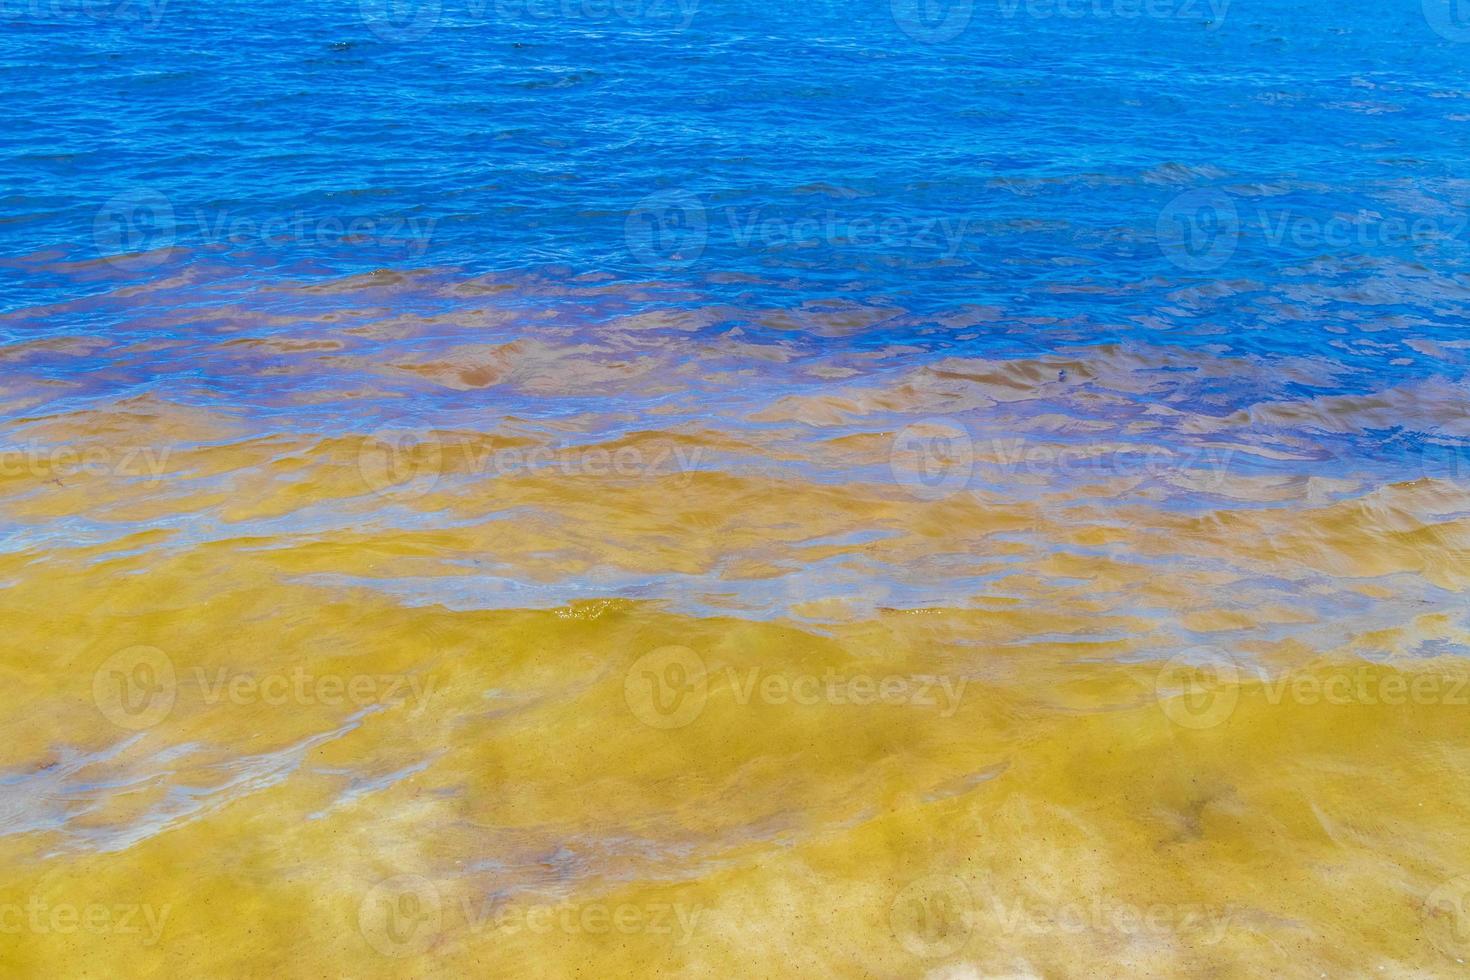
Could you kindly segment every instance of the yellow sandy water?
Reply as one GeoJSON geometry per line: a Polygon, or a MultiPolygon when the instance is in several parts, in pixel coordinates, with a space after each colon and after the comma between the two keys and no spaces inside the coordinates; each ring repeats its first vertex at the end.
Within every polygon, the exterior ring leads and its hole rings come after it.
{"type": "MultiPolygon", "coordinates": [[[[1401,402],[1462,421],[1464,391],[1389,391],[1359,402],[1264,397],[1249,414],[1144,407],[1156,370],[1184,356],[1137,347],[908,365],[900,352],[830,357],[741,339],[667,341],[694,326],[651,315],[513,340],[493,336],[498,319],[462,313],[451,325],[383,319],[326,333],[321,318],[271,320],[221,308],[210,348],[251,376],[282,379],[275,406],[477,397],[478,414],[367,428],[261,416],[181,388],[56,409],[39,363],[65,355],[121,365],[158,351],[97,338],[66,351],[10,348],[6,403],[20,410],[0,486],[7,525],[24,530],[0,554],[0,935],[0,973],[16,976],[735,976],[1010,977],[1459,976],[1470,956],[1470,673],[1465,666],[1470,497],[1456,479],[1211,466],[1209,452],[1291,460],[1309,457],[1308,421],[1350,427],[1401,402]],[[1002,440],[1093,453],[1158,432],[1207,452],[1147,473],[1017,467],[1002,440]],[[916,483],[906,441],[959,428],[975,477],[957,491],[916,483]],[[546,401],[588,389],[667,393],[667,401],[532,422],[486,393],[546,401]],[[821,391],[752,387],[773,376],[824,380],[821,391]]],[[[1250,368],[1202,353],[1187,365],[1200,378],[1231,378],[1250,368]]],[[[345,287],[339,319],[388,304],[345,287]]],[[[864,316],[810,315],[800,329],[839,331],[864,316]]]]}

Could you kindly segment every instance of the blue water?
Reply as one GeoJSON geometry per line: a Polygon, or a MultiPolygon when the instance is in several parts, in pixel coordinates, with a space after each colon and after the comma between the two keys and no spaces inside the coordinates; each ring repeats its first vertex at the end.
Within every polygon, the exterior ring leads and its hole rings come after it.
{"type": "MultiPolygon", "coordinates": [[[[1465,337],[1470,204],[1470,28],[1449,2],[1326,3],[1322,0],[934,2],[823,0],[801,4],[657,0],[255,4],[216,0],[6,0],[0,8],[0,80],[7,94],[0,132],[0,307],[9,340],[103,331],[148,333],[126,288],[179,277],[268,309],[267,286],[385,269],[459,275],[514,271],[542,281],[656,288],[647,305],[779,310],[850,301],[881,311],[841,337],[801,337],[808,345],[1025,355],[1067,344],[1143,341],[1231,355],[1324,357],[1338,367],[1290,393],[1368,392],[1431,377],[1463,378],[1464,352],[1447,362],[1441,342],[1465,337]]],[[[186,336],[188,298],[177,298],[166,330],[186,336]]],[[[742,314],[732,320],[756,335],[770,326],[742,314]]]]}

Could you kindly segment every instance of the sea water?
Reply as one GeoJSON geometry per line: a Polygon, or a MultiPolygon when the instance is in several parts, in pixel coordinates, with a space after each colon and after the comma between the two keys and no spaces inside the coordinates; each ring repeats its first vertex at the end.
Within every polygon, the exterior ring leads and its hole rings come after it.
{"type": "Polygon", "coordinates": [[[1455,976],[1470,956],[1469,337],[1470,20],[1441,0],[1348,5],[1311,0],[827,0],[791,5],[705,0],[325,0],[289,5],[212,0],[10,0],[0,5],[0,678],[0,967],[15,976],[1455,976]]]}

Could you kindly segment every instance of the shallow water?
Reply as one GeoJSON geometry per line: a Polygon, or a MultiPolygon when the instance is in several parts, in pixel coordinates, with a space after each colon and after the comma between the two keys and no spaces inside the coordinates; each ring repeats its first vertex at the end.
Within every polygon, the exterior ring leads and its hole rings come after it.
{"type": "Polygon", "coordinates": [[[1323,4],[1021,5],[594,6],[461,5],[1,7],[0,72],[13,95],[0,139],[0,289],[0,707],[0,964],[9,975],[246,976],[1457,976],[1470,956],[1470,669],[1470,459],[1464,157],[1466,30],[1431,1],[1350,12],[1323,4]]]}

